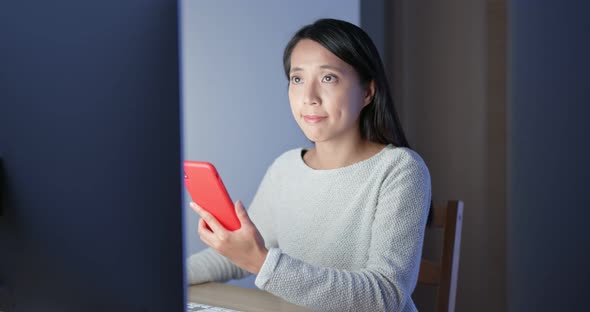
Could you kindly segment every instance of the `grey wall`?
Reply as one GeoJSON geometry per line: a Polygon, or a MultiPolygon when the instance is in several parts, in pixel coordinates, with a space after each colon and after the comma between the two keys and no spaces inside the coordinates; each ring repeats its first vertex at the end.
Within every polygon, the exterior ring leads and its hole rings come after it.
{"type": "MultiPolygon", "coordinates": [[[[233,200],[240,199],[248,206],[268,165],[279,155],[288,149],[309,144],[292,117],[289,106],[287,91],[287,83],[282,66],[282,54],[284,46],[297,29],[321,17],[333,17],[359,24],[360,8],[359,0],[303,1],[277,1],[267,0],[245,1],[209,0],[183,0],[181,11],[182,56],[184,143],[184,159],[211,161],[216,166],[233,200]]],[[[191,254],[205,247],[200,241],[196,233],[198,217],[185,203],[186,252],[191,254]]],[[[232,283],[247,287],[254,287],[252,277],[232,283]]]]}
{"type": "Polygon", "coordinates": [[[590,25],[587,15],[589,4],[581,1],[536,1],[534,7],[525,1],[511,1],[510,8],[509,31],[510,35],[509,120],[510,135],[509,154],[510,173],[509,178],[509,232],[508,283],[509,311],[579,311],[588,309],[588,293],[590,281],[590,239],[587,226],[589,218],[588,191],[590,176],[588,162],[590,158],[588,117],[590,113],[588,92],[590,65],[590,46],[587,33],[590,25]]]}

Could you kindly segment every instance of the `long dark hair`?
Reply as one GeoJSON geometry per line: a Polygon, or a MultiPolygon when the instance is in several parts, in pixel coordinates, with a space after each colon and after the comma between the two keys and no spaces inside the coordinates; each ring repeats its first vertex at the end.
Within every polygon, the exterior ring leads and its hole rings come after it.
{"type": "MultiPolygon", "coordinates": [[[[305,26],[298,30],[285,47],[283,58],[284,71],[288,81],[291,67],[291,55],[294,48],[301,39],[310,39],[320,44],[336,56],[353,67],[358,75],[362,86],[367,87],[371,81],[374,81],[375,93],[371,102],[361,110],[359,124],[361,137],[370,141],[382,144],[391,144],[398,147],[410,148],[397,114],[383,65],[377,49],[368,34],[359,27],[349,22],[333,19],[320,19],[312,24],[305,26]]],[[[427,224],[431,224],[432,216],[432,201],[428,217],[427,224]]]]}

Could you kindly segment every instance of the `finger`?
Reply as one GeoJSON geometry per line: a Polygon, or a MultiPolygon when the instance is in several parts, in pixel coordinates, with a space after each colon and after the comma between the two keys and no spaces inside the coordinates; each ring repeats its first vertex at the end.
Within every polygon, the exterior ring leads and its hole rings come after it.
{"type": "Polygon", "coordinates": [[[198,222],[198,232],[199,236],[206,236],[212,233],[212,232],[207,226],[206,222],[201,217],[198,222]]]}
{"type": "Polygon", "coordinates": [[[204,219],[200,218],[198,224],[198,228],[202,228],[202,230],[208,232],[212,233],[212,231],[210,227],[208,225],[204,219]]]}
{"type": "Polygon", "coordinates": [[[212,231],[213,232],[219,235],[224,235],[226,234],[222,234],[227,231],[223,225],[211,214],[204,209],[193,202],[191,202],[190,206],[196,211],[207,224],[212,231]]]}
{"type": "Polygon", "coordinates": [[[206,222],[202,219],[200,219],[198,223],[198,230],[199,238],[206,244],[211,247],[212,245],[212,239],[216,238],[215,237],[215,234],[210,231],[207,227],[207,226],[206,222]]]}
{"type": "Polygon", "coordinates": [[[196,213],[200,215],[200,208],[202,209],[199,205],[194,202],[190,202],[190,204],[189,204],[192,210],[196,212],[196,213]]]}
{"type": "Polygon", "coordinates": [[[242,202],[238,200],[235,205],[235,208],[237,216],[241,224],[252,224],[252,221],[251,221],[247,212],[242,202]]]}
{"type": "Polygon", "coordinates": [[[211,220],[216,218],[212,215],[210,213],[194,202],[192,202],[191,201],[190,206],[200,217],[206,221],[211,220]]]}

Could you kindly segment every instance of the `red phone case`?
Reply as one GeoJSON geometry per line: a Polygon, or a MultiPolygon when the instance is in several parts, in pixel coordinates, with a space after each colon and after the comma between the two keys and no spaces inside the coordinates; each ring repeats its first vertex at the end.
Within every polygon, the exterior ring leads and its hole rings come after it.
{"type": "Polygon", "coordinates": [[[239,229],[241,225],[235,211],[233,203],[227,192],[221,179],[215,168],[211,163],[198,161],[184,161],[184,168],[185,174],[184,179],[185,185],[193,201],[213,215],[226,229],[233,231],[239,229]]]}

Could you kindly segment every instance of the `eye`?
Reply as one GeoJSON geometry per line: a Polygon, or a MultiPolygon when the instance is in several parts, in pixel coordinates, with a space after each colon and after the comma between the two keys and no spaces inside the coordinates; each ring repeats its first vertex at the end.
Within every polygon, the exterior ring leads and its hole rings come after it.
{"type": "Polygon", "coordinates": [[[301,78],[297,76],[292,76],[291,78],[291,82],[294,84],[298,84],[301,83],[301,78]]]}
{"type": "Polygon", "coordinates": [[[322,82],[326,82],[328,83],[335,82],[336,80],[336,76],[329,74],[331,75],[327,75],[322,78],[322,82]]]}

